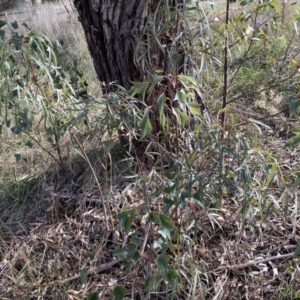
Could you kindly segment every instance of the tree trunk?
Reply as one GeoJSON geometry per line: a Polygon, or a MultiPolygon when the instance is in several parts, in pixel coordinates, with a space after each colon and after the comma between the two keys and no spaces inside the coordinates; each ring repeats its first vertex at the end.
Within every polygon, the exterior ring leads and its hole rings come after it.
{"type": "MultiPolygon", "coordinates": [[[[84,29],[88,45],[97,74],[101,82],[109,83],[115,82],[128,90],[132,86],[131,81],[141,82],[148,78],[151,82],[151,76],[158,73],[163,76],[155,77],[162,79],[158,85],[152,77],[152,88],[145,100],[145,105],[140,105],[141,110],[147,107],[144,125],[149,116],[151,130],[139,140],[132,136],[131,143],[131,148],[137,161],[145,162],[144,150],[152,144],[152,152],[160,153],[162,157],[172,159],[173,152],[179,152],[178,142],[179,136],[177,122],[172,108],[178,108],[178,102],[175,98],[176,92],[183,87],[178,79],[177,75],[181,73],[191,73],[192,55],[188,51],[189,41],[185,34],[183,17],[185,9],[183,0],[73,0],[79,15],[79,19],[84,29]],[[158,97],[163,94],[167,98],[163,108],[170,122],[168,132],[176,132],[178,150],[174,151],[174,146],[168,135],[164,136],[164,125],[160,124],[157,103],[158,97]]],[[[126,133],[130,133],[130,128],[120,126],[119,136],[129,137],[126,133]]],[[[196,94],[194,99],[201,104],[201,111],[205,113],[205,107],[200,94],[196,94]]]]}
{"type": "MultiPolygon", "coordinates": [[[[147,78],[158,69],[163,70],[163,74],[169,74],[169,66],[166,58],[167,52],[164,47],[168,42],[172,44],[172,37],[176,34],[175,26],[178,31],[180,24],[180,20],[172,20],[172,28],[168,28],[161,36],[152,36],[157,33],[158,27],[164,26],[164,20],[158,20],[159,10],[165,2],[156,0],[92,0],[88,1],[84,0],[73,0],[79,14],[79,19],[84,29],[88,45],[94,64],[97,74],[101,82],[109,83],[114,81],[127,89],[130,87],[130,81],[141,81],[147,78]],[[155,15],[155,22],[152,21],[155,15]],[[158,39],[153,43],[154,38],[158,39]]],[[[170,0],[168,7],[172,12],[179,8],[183,0],[170,0]]]]}

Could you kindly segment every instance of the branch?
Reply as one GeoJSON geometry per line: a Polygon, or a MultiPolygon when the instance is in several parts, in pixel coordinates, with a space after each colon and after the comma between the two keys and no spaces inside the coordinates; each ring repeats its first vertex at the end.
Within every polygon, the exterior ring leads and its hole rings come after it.
{"type": "Polygon", "coordinates": [[[257,265],[261,263],[264,263],[272,261],[279,259],[284,259],[293,257],[294,253],[288,253],[290,254],[279,255],[270,257],[265,259],[254,261],[248,261],[247,263],[234,265],[230,266],[227,266],[227,268],[232,270],[233,269],[242,269],[250,266],[257,265]]]}

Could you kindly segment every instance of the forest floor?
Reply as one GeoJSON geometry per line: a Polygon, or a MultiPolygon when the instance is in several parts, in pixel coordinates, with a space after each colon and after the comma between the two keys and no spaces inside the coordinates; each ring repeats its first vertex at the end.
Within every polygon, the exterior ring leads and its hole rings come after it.
{"type": "MultiPolygon", "coordinates": [[[[141,216],[133,220],[129,234],[121,230],[117,215],[126,210],[135,209],[140,212],[148,205],[152,212],[159,208],[162,196],[152,197],[161,182],[159,176],[152,181],[136,180],[127,162],[122,161],[126,155],[126,151],[117,141],[112,151],[112,158],[107,157],[95,138],[83,135],[78,137],[86,147],[86,154],[93,167],[93,173],[86,159],[74,151],[71,158],[63,153],[65,169],[58,165],[40,147],[29,149],[21,145],[25,138],[7,131],[0,134],[0,299],[36,299],[122,299],[112,295],[115,286],[123,286],[126,290],[124,299],[171,299],[170,285],[164,290],[149,292],[145,290],[145,282],[158,252],[153,247],[157,234],[157,228],[150,227],[141,216]],[[122,248],[137,233],[143,244],[139,249],[139,260],[129,265],[117,258],[115,251],[116,247],[122,248]],[[105,220],[102,203],[103,199],[109,208],[111,218],[105,220]],[[22,153],[21,161],[16,162],[14,153],[22,153]],[[97,174],[98,185],[93,174],[97,174]]],[[[220,198],[219,208],[204,208],[188,200],[185,209],[193,212],[194,220],[183,220],[192,224],[189,230],[177,240],[169,254],[172,259],[172,267],[180,274],[173,299],[192,300],[227,300],[239,299],[243,300],[262,299],[269,300],[300,299],[300,268],[299,257],[294,257],[294,251],[299,249],[300,229],[300,199],[299,190],[294,190],[294,194],[282,193],[277,185],[273,191],[274,197],[269,197],[264,212],[254,198],[245,216],[241,216],[241,203],[225,195],[220,198]]],[[[289,148],[285,147],[287,136],[275,130],[262,130],[257,147],[275,156],[282,170],[288,171],[299,165],[300,147],[289,148]]],[[[66,25],[75,24],[72,36],[81,36],[80,53],[66,61],[70,69],[75,59],[83,68],[92,69],[91,58],[79,59],[87,51],[82,31],[77,33],[79,27],[74,12],[66,25]]],[[[75,46],[73,40],[58,27],[54,29],[44,27],[46,33],[52,31],[52,41],[62,40],[71,48],[75,46]]],[[[70,16],[64,5],[56,5],[59,18],[70,16]]],[[[181,233],[183,221],[179,216],[172,226],[181,233]]],[[[31,20],[44,14],[35,13],[31,20]]],[[[91,71],[90,78],[95,78],[95,74],[91,71]]],[[[96,80],[90,88],[97,86],[96,80]]]]}

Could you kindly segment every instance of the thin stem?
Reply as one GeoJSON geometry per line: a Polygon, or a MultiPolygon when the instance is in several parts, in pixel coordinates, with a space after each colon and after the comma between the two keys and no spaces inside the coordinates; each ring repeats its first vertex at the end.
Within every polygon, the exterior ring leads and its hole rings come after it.
{"type": "Polygon", "coordinates": [[[226,5],[226,18],[225,22],[226,26],[224,53],[224,60],[223,79],[224,77],[223,84],[223,97],[222,110],[220,118],[221,118],[221,123],[222,127],[225,127],[225,117],[226,117],[225,113],[225,109],[227,105],[227,91],[228,71],[228,34],[229,14],[229,8],[230,0],[227,0],[226,5]]]}

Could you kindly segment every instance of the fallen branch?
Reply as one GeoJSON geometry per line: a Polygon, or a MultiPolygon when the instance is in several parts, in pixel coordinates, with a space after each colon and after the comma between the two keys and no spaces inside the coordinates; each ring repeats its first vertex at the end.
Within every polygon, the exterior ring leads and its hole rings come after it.
{"type": "Polygon", "coordinates": [[[293,253],[288,253],[290,254],[279,255],[270,257],[265,259],[253,261],[250,261],[246,263],[242,264],[235,265],[229,266],[226,267],[229,269],[242,269],[250,266],[257,265],[261,263],[265,263],[279,259],[283,259],[290,258],[295,254],[293,253]]]}
{"type": "MultiPolygon", "coordinates": [[[[102,273],[107,270],[116,265],[120,263],[121,261],[120,259],[116,259],[107,263],[91,268],[85,272],[89,276],[98,274],[102,273]]],[[[61,285],[65,284],[78,279],[81,277],[81,274],[78,274],[71,277],[61,280],[56,280],[49,283],[41,283],[42,279],[29,287],[33,287],[48,286],[46,287],[61,285]]],[[[25,286],[19,285],[18,288],[27,288],[27,286],[25,286]]]]}
{"type": "MultiPolygon", "coordinates": [[[[121,260],[117,259],[110,262],[103,264],[99,266],[94,267],[86,271],[86,274],[89,275],[93,275],[101,273],[112,267],[121,262],[121,260]]],[[[82,276],[80,274],[70,277],[63,280],[57,281],[50,283],[50,285],[57,284],[64,284],[78,279],[82,276]]]]}

